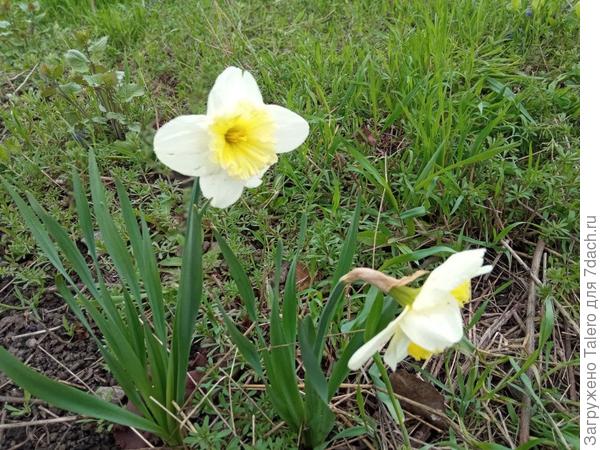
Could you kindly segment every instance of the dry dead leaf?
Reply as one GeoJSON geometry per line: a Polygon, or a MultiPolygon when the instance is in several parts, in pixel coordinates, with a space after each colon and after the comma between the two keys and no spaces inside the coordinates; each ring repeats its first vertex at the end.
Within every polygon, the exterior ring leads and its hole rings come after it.
{"type": "Polygon", "coordinates": [[[448,429],[448,424],[446,419],[444,399],[443,395],[438,392],[436,388],[429,383],[420,379],[415,375],[408,372],[405,370],[401,369],[391,374],[390,380],[395,393],[411,401],[400,399],[401,406],[407,411],[420,417],[425,421],[444,431],[448,429]]]}
{"type": "Polygon", "coordinates": [[[300,291],[304,290],[310,287],[311,281],[310,275],[307,267],[302,262],[298,262],[296,266],[296,290],[300,291]]]}

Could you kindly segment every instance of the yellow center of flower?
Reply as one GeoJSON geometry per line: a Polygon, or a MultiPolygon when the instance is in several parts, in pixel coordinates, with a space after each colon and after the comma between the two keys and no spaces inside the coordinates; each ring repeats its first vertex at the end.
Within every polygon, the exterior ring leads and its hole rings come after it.
{"type": "Polygon", "coordinates": [[[210,147],[212,154],[213,160],[231,176],[238,179],[245,180],[260,173],[260,172],[276,162],[277,158],[275,150],[274,132],[275,126],[270,114],[263,108],[258,107],[249,103],[242,102],[232,111],[214,118],[209,128],[211,139],[210,147]]]}
{"type": "Polygon", "coordinates": [[[469,279],[451,291],[451,294],[455,299],[461,307],[465,305],[471,298],[471,284],[469,279]]]}
{"type": "Polygon", "coordinates": [[[433,355],[433,352],[431,352],[423,348],[412,342],[410,342],[407,350],[408,354],[416,360],[418,361],[427,359],[433,355]]]}

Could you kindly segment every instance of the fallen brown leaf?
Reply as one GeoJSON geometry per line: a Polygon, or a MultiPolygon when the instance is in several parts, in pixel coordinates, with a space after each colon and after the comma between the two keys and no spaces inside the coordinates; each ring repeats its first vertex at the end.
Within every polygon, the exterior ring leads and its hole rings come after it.
{"type": "Polygon", "coordinates": [[[400,396],[412,401],[400,399],[401,406],[407,411],[422,418],[425,421],[442,430],[448,430],[448,424],[445,413],[444,396],[438,392],[436,388],[429,383],[420,379],[415,375],[408,372],[405,370],[401,369],[391,374],[390,379],[394,392],[400,396]]]}
{"type": "Polygon", "coordinates": [[[310,275],[307,267],[302,262],[298,262],[296,266],[296,290],[300,291],[304,290],[310,287],[311,281],[310,275]]]}

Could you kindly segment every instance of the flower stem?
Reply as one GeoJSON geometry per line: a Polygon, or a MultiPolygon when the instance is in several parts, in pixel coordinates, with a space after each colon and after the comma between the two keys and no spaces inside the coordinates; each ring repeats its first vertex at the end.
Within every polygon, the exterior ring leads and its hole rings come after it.
{"type": "Polygon", "coordinates": [[[397,417],[399,421],[399,425],[403,436],[404,444],[403,448],[411,450],[410,441],[410,437],[407,429],[405,425],[405,415],[397,397],[394,392],[386,369],[379,354],[376,354],[373,358],[378,368],[385,385],[397,417]]]}

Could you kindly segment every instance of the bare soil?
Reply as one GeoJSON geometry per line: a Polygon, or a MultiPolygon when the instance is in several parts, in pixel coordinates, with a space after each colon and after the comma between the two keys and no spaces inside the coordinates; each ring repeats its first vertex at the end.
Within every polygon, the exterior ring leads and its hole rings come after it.
{"type": "MultiPolygon", "coordinates": [[[[16,309],[0,308],[0,344],[31,367],[37,369],[53,379],[59,379],[79,388],[93,391],[102,386],[112,386],[116,383],[105,369],[95,344],[71,313],[64,301],[49,292],[32,313],[32,308],[22,309],[19,300],[15,298],[2,298],[2,304],[11,305],[16,309]]],[[[25,449],[81,450],[90,449],[115,449],[116,445],[107,424],[102,424],[97,421],[80,419],[48,424],[36,424],[36,422],[60,418],[64,419],[75,414],[56,409],[36,400],[23,403],[23,391],[0,373],[0,424],[17,424],[16,428],[0,429],[0,448],[8,450],[25,449]]]]}

